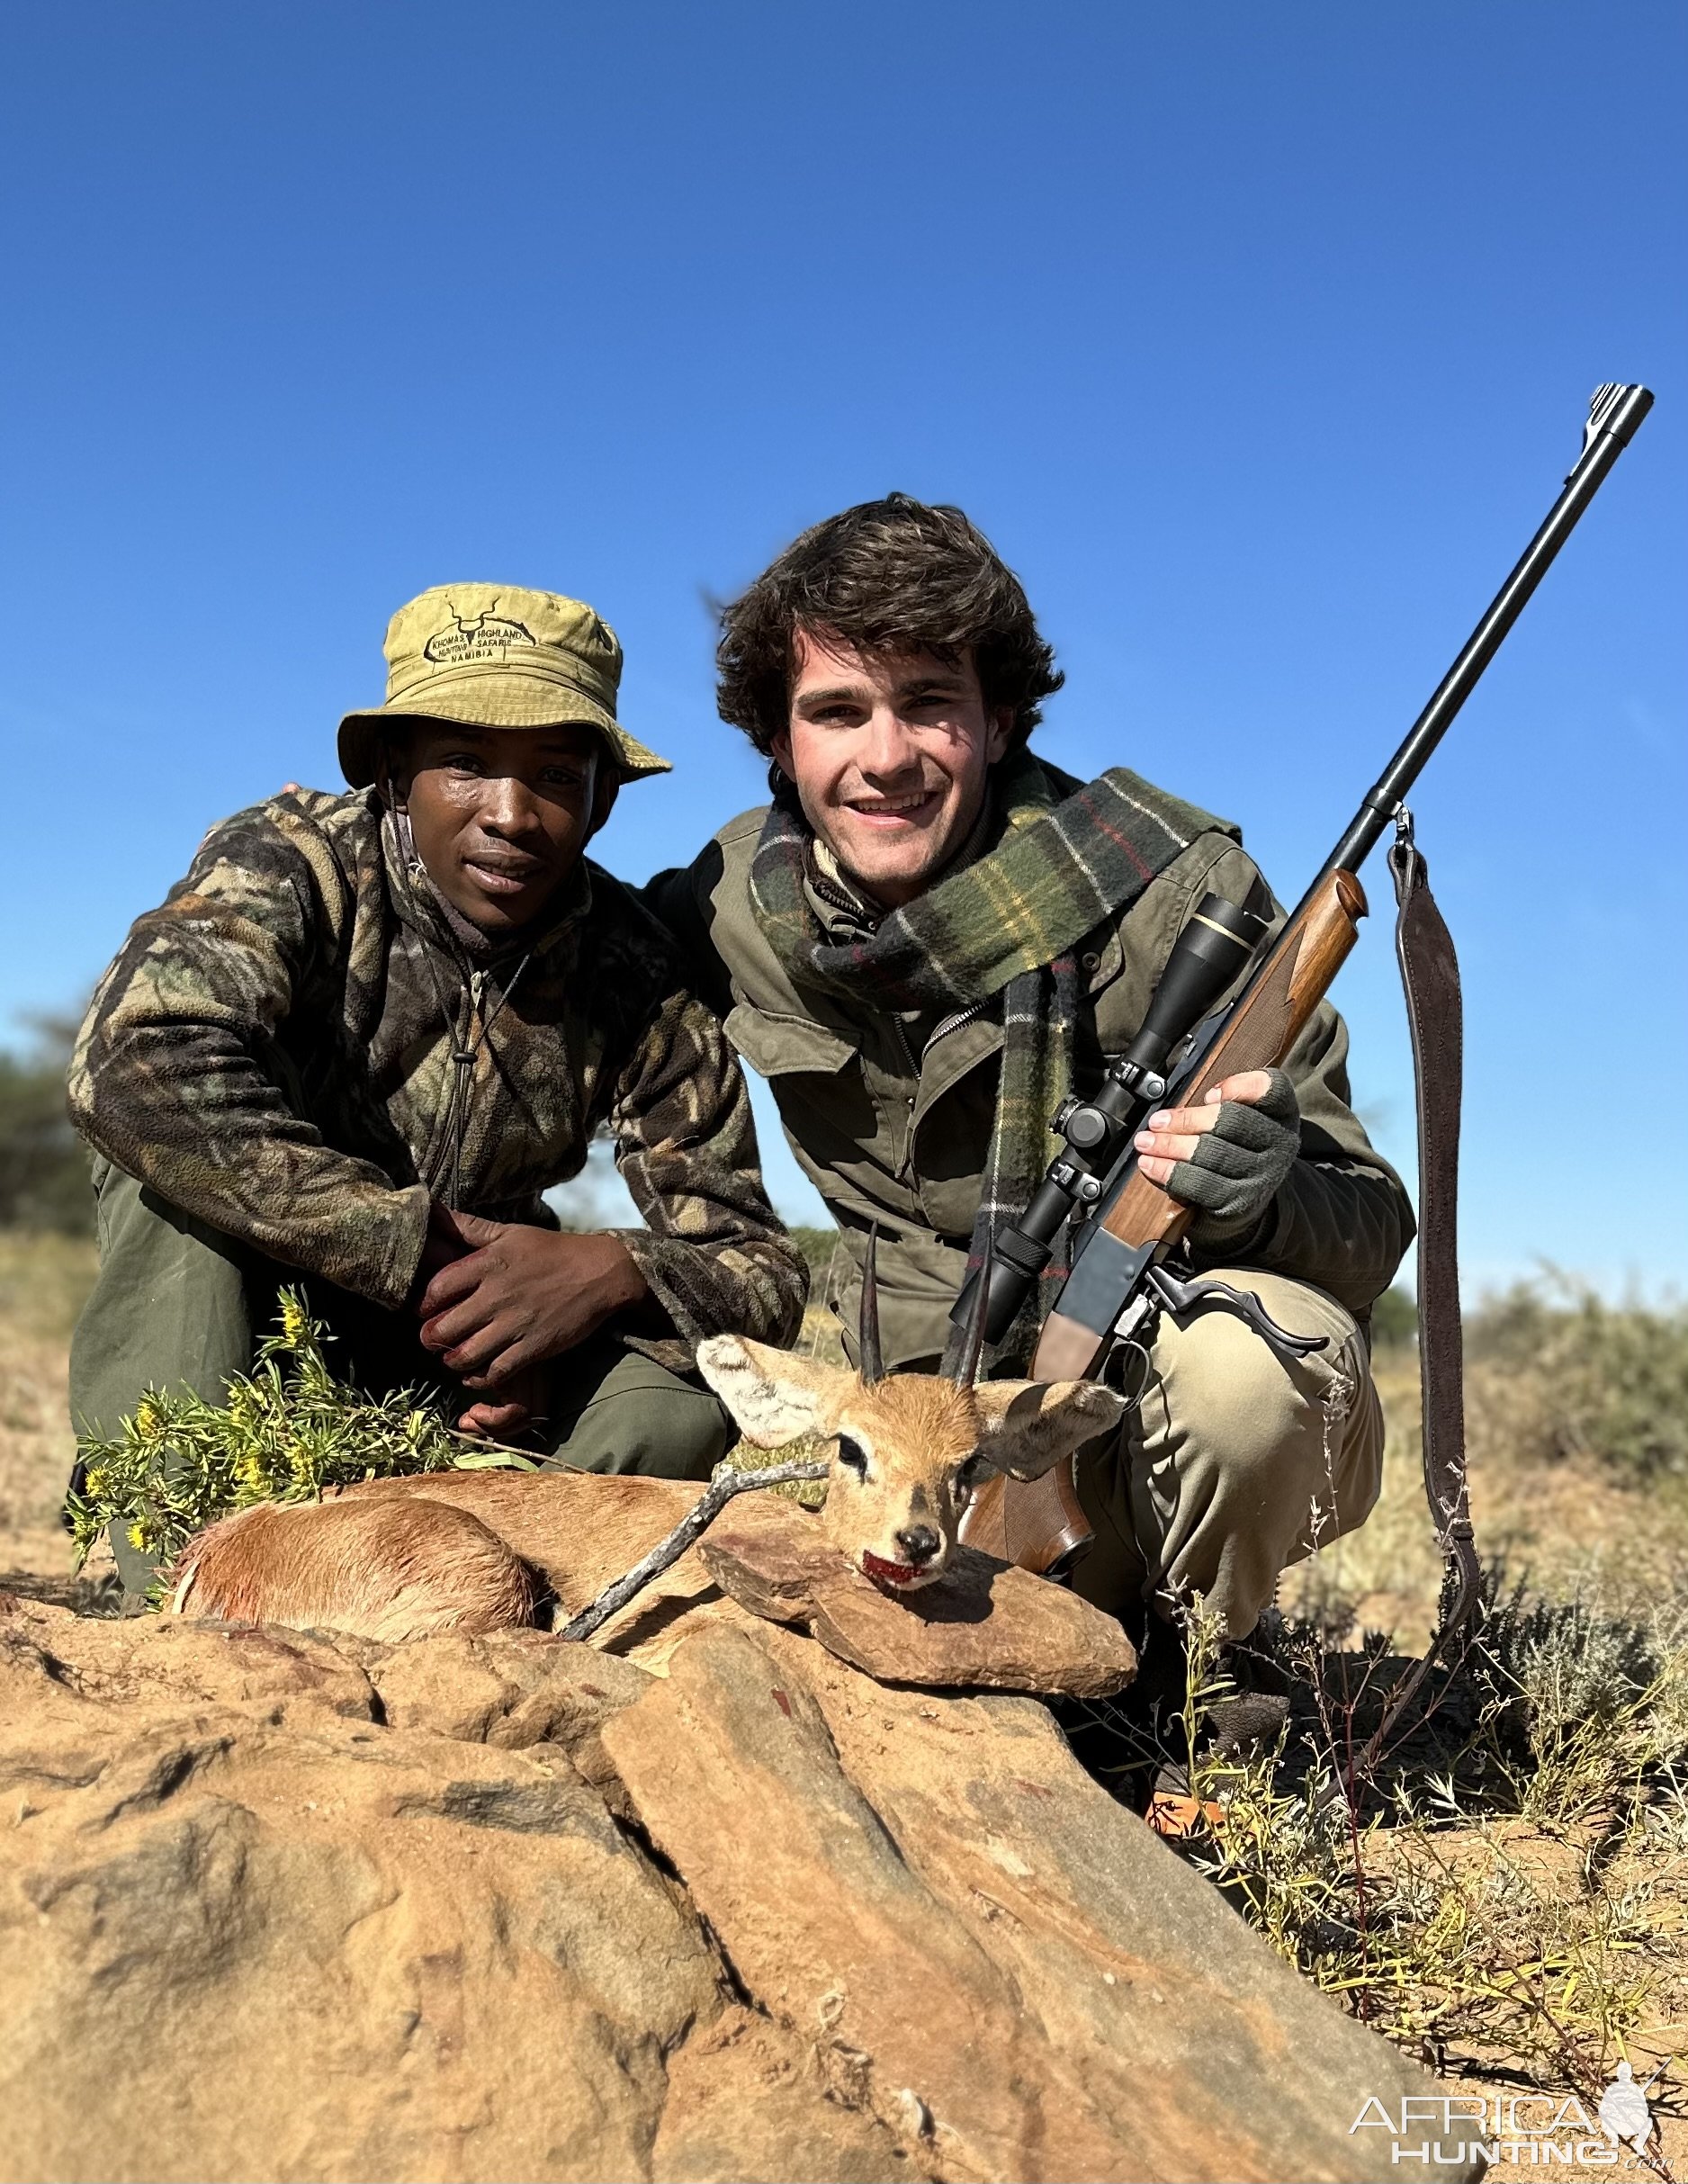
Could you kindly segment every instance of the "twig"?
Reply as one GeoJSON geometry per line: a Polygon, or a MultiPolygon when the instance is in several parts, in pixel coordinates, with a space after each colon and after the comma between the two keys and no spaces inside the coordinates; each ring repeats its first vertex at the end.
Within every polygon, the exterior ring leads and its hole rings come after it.
{"type": "Polygon", "coordinates": [[[584,1640],[594,1635],[602,1625],[651,1581],[680,1559],[730,1500],[741,1492],[792,1482],[824,1479],[831,1467],[825,1460],[780,1465],[759,1470],[736,1470],[723,1463],[718,1466],[703,1495],[670,1532],[625,1574],[613,1583],[567,1623],[559,1633],[564,1639],[584,1640]]]}

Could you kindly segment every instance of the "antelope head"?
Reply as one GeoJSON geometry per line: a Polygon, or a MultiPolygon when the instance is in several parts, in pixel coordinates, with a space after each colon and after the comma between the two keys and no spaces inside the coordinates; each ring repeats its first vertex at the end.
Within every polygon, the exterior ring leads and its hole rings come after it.
{"type": "Polygon", "coordinates": [[[1095,1382],[977,1381],[985,1286],[983,1281],[958,1363],[938,1373],[884,1373],[882,1361],[871,1234],[863,1288],[857,1371],[806,1358],[729,1335],[707,1339],[697,1347],[697,1366],[752,1445],[774,1449],[809,1436],[832,1444],[822,1523],[832,1543],[881,1589],[906,1591],[931,1583],[947,1567],[969,1491],[991,1468],[1023,1480],[1037,1478],[1119,1420],[1127,1407],[1123,1397],[1095,1382]]]}

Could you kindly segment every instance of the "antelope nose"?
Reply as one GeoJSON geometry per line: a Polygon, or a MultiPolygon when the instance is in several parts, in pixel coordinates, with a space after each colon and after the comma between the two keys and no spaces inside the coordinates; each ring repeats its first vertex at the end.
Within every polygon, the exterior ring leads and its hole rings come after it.
{"type": "Polygon", "coordinates": [[[921,1524],[900,1530],[895,1536],[898,1543],[904,1552],[910,1563],[917,1566],[930,1561],[938,1551],[941,1542],[939,1535],[931,1526],[921,1524]]]}

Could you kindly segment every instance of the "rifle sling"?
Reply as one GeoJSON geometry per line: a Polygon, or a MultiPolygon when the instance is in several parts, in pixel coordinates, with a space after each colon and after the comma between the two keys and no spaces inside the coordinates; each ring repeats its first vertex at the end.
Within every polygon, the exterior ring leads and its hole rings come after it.
{"type": "Polygon", "coordinates": [[[1481,1605],[1481,1577],[1469,1512],[1464,1425],[1462,1325],[1458,1268],[1458,1190],[1463,1056],[1462,996],[1453,939],[1429,888],[1427,864],[1415,845],[1410,814],[1402,810],[1388,861],[1398,905],[1396,940],[1414,1057],[1419,1173],[1417,1295],[1423,1480],[1430,1513],[1445,1568],[1438,1624],[1427,1653],[1398,1689],[1369,1745],[1366,1760],[1375,1760],[1438,1658],[1446,1657],[1455,1637],[1468,1631],[1481,1605]]]}

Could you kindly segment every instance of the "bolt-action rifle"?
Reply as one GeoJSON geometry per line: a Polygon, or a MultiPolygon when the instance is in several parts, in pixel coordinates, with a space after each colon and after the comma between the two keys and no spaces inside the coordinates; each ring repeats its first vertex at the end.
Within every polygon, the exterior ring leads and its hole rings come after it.
{"type": "MultiPolygon", "coordinates": [[[[1053,1120],[1064,1148],[1016,1224],[993,1236],[989,1259],[962,1291],[951,1317],[966,1326],[979,1279],[988,1282],[985,1339],[1001,1342],[1069,1226],[1070,1270],[1043,1329],[1031,1370],[1041,1381],[1090,1377],[1101,1370],[1117,1340],[1132,1336],[1158,1310],[1179,1319],[1214,1306],[1241,1313],[1279,1353],[1293,1358],[1324,1346],[1277,1327],[1255,1296],[1181,1270],[1172,1257],[1192,1214],[1142,1173],[1131,1140],[1154,1106],[1193,1106],[1226,1077],[1281,1065],[1354,944],[1367,905],[1359,869],[1387,828],[1397,827],[1395,863],[1403,902],[1402,955],[1414,1018],[1415,1061],[1423,1062],[1407,936],[1411,889],[1429,901],[1404,798],[1549,567],[1654,401],[1645,386],[1606,384],[1594,395],[1580,456],[1549,515],[1291,916],[1270,939],[1266,921],[1210,893],[1202,899],[1173,946],[1139,1031],[1091,1097],[1067,1100],[1053,1120]],[[1410,857],[1415,879],[1401,879],[1410,857]]],[[[993,1479],[968,1508],[962,1534],[1037,1570],[1051,1571],[1090,1537],[1066,1466],[1031,1486],[993,1479]]],[[[1458,1113],[1455,1083],[1441,1253],[1458,1405],[1458,1305],[1453,1276],[1452,1180],[1458,1113]]],[[[1459,977],[1434,905],[1427,911],[1446,953],[1426,981],[1450,986],[1456,1070],[1459,977]]],[[[1440,1533],[1449,1522],[1448,1491],[1432,1492],[1440,1533]]],[[[1420,1067],[1421,1155],[1425,1145],[1426,1085],[1420,1067]]],[[[1432,1268],[1421,1267],[1421,1313],[1432,1268]]],[[[1457,1482],[1463,1522],[1462,1457],[1457,1482]]]]}

